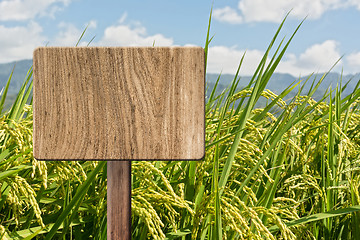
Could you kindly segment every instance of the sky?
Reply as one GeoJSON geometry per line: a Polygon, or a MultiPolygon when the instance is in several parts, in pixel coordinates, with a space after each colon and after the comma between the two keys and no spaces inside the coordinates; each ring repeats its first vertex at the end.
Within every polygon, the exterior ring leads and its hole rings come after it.
{"type": "Polygon", "coordinates": [[[204,46],[211,8],[213,9],[210,35],[214,36],[209,49],[207,72],[234,74],[244,53],[245,57],[240,71],[241,75],[249,75],[253,73],[285,15],[290,12],[280,33],[278,44],[282,38],[288,39],[305,17],[306,19],[296,34],[276,71],[299,77],[312,73],[326,72],[340,59],[333,71],[348,74],[360,72],[360,0],[229,0],[225,1],[215,0],[184,0],[180,1],[158,0],[101,0],[0,0],[0,63],[3,63],[32,58],[33,49],[40,46],[75,46],[84,29],[88,26],[79,46],[85,46],[93,39],[89,46],[161,46],[204,46]]]}

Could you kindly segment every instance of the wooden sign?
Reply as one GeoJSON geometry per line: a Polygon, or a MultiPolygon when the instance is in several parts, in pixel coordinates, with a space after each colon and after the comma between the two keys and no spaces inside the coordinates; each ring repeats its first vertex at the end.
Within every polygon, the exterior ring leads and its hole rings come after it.
{"type": "Polygon", "coordinates": [[[34,157],[39,160],[126,160],[107,162],[107,238],[114,240],[131,240],[131,160],[197,160],[203,158],[205,153],[205,135],[204,50],[199,47],[178,47],[166,48],[162,47],[124,48],[97,47],[91,48],[42,47],[34,50],[34,93],[33,104],[34,110],[33,141],[34,157]]]}
{"type": "Polygon", "coordinates": [[[205,153],[204,86],[204,50],[198,47],[42,47],[34,50],[34,131],[33,135],[34,157],[40,160],[188,160],[202,159],[205,153]]]}

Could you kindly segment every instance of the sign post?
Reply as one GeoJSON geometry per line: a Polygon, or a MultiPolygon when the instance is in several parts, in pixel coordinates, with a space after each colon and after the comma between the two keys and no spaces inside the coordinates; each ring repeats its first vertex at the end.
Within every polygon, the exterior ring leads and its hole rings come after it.
{"type": "Polygon", "coordinates": [[[205,153],[205,122],[204,109],[205,95],[204,50],[199,47],[41,47],[34,50],[34,137],[34,157],[39,160],[81,160],[108,161],[107,171],[108,177],[108,239],[131,239],[130,221],[131,217],[131,160],[201,160],[205,153]]]}

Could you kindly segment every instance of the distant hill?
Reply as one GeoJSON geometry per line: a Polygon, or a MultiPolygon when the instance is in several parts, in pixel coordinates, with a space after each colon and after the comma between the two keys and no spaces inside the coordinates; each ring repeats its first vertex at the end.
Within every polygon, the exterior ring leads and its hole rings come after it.
{"type": "Polygon", "coordinates": [[[32,60],[22,60],[20,61],[2,64],[0,64],[0,90],[5,86],[10,75],[12,70],[14,69],[14,73],[13,73],[8,92],[9,95],[14,94],[18,92],[25,78],[28,71],[32,65],[32,60]]]}
{"type": "Polygon", "coordinates": [[[5,103],[4,105],[4,109],[8,109],[14,101],[18,92],[20,88],[23,83],[28,71],[32,65],[32,60],[23,60],[19,61],[9,63],[1,64],[0,65],[0,92],[5,87],[11,73],[13,69],[14,69],[5,103]]]}
{"type": "MultiPolygon", "coordinates": [[[[307,80],[308,80],[303,90],[302,94],[306,95],[309,90],[314,79],[317,81],[321,79],[324,73],[314,74],[310,76],[306,76],[299,78],[293,76],[289,74],[278,73],[274,73],[270,79],[268,84],[266,88],[272,91],[277,94],[279,94],[292,83],[301,80],[303,84],[307,80]]],[[[349,95],[354,89],[357,83],[360,79],[360,73],[352,75],[345,75],[341,76],[341,74],[332,72],[327,74],[319,88],[318,93],[314,96],[316,100],[320,98],[327,89],[331,86],[333,90],[342,80],[342,87],[350,80],[351,80],[345,89],[342,95],[349,95]]],[[[234,79],[234,75],[226,74],[222,74],[220,78],[218,86],[218,93],[227,87],[234,79]]],[[[215,83],[219,76],[219,74],[207,74],[207,82],[210,90],[212,89],[215,83]]],[[[238,88],[239,89],[246,86],[252,78],[249,76],[241,76],[238,88]]],[[[298,89],[294,89],[297,91],[298,89]]]]}
{"type": "MultiPolygon", "coordinates": [[[[23,60],[15,62],[0,64],[0,91],[5,85],[15,65],[14,73],[13,74],[8,93],[7,101],[6,105],[9,106],[14,99],[24,80],[28,71],[32,65],[32,60],[23,60]]],[[[274,73],[269,82],[267,88],[278,94],[292,83],[300,79],[289,74],[274,73]]],[[[341,75],[338,73],[329,73],[324,80],[319,91],[318,96],[320,96],[331,84],[333,88],[340,82],[341,75]]],[[[342,81],[344,85],[348,80],[353,79],[344,92],[344,96],[351,93],[360,77],[360,73],[353,75],[346,75],[342,76],[342,81]]],[[[221,74],[217,91],[218,93],[225,89],[234,79],[234,75],[228,74],[221,74]]],[[[220,74],[207,74],[206,78],[208,89],[207,94],[208,96],[220,74]]],[[[304,95],[311,85],[312,81],[315,77],[318,81],[324,74],[321,73],[311,76],[308,83],[304,89],[304,95]]],[[[249,76],[241,76],[241,79],[239,83],[239,89],[247,85],[252,77],[249,76]]],[[[305,81],[309,76],[304,76],[299,80],[305,81]]]]}

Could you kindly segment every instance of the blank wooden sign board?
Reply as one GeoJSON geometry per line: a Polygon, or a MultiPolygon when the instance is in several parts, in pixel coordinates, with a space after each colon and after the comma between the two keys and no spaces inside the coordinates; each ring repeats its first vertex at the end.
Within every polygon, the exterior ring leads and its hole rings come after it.
{"type": "Polygon", "coordinates": [[[33,135],[34,157],[39,160],[123,160],[108,162],[108,239],[130,239],[130,160],[201,160],[205,155],[204,70],[204,50],[199,47],[42,47],[35,50],[33,59],[34,71],[34,131],[33,135]]]}

